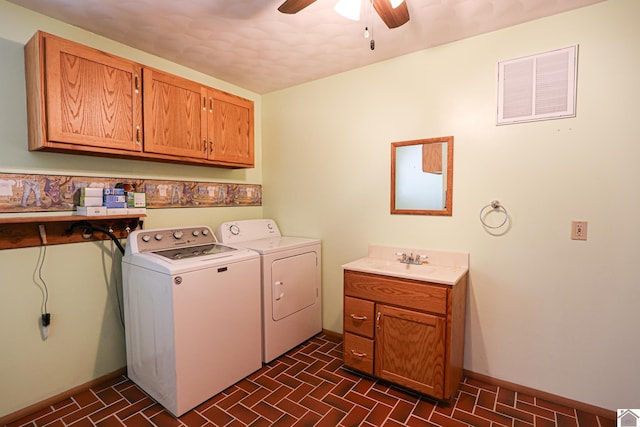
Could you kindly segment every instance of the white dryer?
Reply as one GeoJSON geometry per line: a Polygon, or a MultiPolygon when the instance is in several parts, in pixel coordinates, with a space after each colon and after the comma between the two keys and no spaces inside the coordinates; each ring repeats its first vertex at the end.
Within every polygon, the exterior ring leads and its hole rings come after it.
{"type": "Polygon", "coordinates": [[[282,236],[276,222],[270,219],[258,219],[222,223],[216,230],[216,235],[221,243],[250,249],[260,253],[262,276],[262,350],[263,362],[267,363],[322,331],[321,295],[321,240],[312,238],[282,236]]]}

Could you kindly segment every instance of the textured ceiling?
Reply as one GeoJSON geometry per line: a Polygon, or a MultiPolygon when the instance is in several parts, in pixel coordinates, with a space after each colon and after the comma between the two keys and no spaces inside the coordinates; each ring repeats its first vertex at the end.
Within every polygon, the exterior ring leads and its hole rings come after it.
{"type": "Polygon", "coordinates": [[[599,2],[604,0],[406,0],[411,18],[407,24],[395,29],[387,29],[375,13],[364,8],[360,22],[349,21],[332,11],[336,0],[319,0],[295,15],[280,14],[277,9],[282,0],[9,0],[14,3],[135,48],[150,53],[261,94],[285,88],[430,47],[454,41],[599,2]],[[365,24],[373,32],[375,50],[370,50],[368,41],[363,36],[365,24]]]}

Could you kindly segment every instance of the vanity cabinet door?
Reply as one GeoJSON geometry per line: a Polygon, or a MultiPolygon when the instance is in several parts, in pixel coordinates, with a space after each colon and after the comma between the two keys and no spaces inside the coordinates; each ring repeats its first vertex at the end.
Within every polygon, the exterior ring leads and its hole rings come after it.
{"type": "Polygon", "coordinates": [[[376,328],[376,335],[375,376],[432,396],[439,399],[443,399],[445,375],[445,350],[446,318],[394,307],[379,303],[376,307],[378,318],[376,328]]]}
{"type": "Polygon", "coordinates": [[[39,32],[25,45],[25,53],[29,138],[29,150],[53,150],[118,153],[123,150],[138,152],[142,150],[142,120],[141,65],[43,32],[39,32]]]}

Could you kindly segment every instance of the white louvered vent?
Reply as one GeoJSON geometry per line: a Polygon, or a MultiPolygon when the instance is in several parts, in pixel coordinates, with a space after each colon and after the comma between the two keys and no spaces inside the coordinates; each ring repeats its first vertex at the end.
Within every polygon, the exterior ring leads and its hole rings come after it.
{"type": "Polygon", "coordinates": [[[577,62],[577,45],[570,47],[498,63],[498,110],[497,125],[571,117],[575,117],[577,62]]]}

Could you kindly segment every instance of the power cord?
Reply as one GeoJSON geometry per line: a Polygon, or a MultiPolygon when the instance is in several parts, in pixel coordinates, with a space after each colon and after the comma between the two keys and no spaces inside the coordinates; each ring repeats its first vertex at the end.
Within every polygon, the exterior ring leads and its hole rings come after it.
{"type": "Polygon", "coordinates": [[[42,339],[47,341],[49,333],[49,326],[51,322],[51,315],[47,309],[49,294],[47,285],[43,277],[42,271],[46,255],[47,246],[41,246],[39,256],[33,276],[34,283],[43,291],[43,302],[41,308],[41,316],[40,320],[41,326],[42,339]]]}

